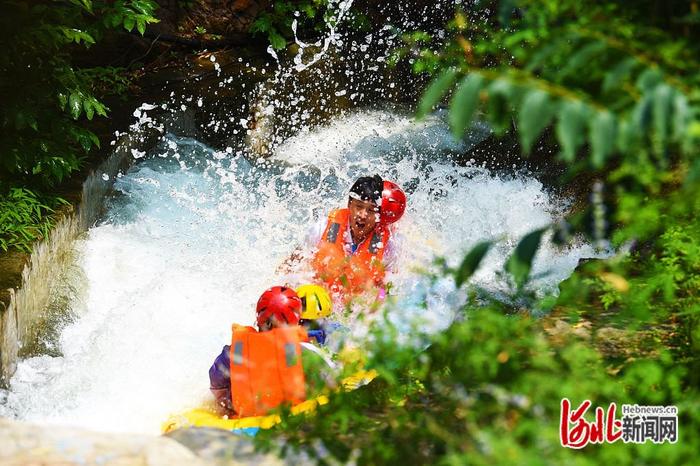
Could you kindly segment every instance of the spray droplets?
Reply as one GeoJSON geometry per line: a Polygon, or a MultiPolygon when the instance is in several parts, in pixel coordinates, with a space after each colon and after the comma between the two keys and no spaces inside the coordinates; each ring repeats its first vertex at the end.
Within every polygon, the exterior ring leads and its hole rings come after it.
{"type": "Polygon", "coordinates": [[[131,153],[134,158],[137,159],[144,157],[147,154],[143,151],[140,151],[136,149],[131,149],[131,153]]]}

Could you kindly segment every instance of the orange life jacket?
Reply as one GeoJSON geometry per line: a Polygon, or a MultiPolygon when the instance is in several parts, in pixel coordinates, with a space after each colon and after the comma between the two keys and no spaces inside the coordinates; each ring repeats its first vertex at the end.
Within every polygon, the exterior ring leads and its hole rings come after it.
{"type": "Polygon", "coordinates": [[[284,403],[297,404],[306,399],[306,390],[304,374],[301,361],[301,341],[306,341],[306,331],[300,326],[283,327],[259,333],[253,327],[245,327],[234,324],[232,330],[232,342],[230,348],[230,369],[232,404],[235,412],[240,417],[264,415],[284,403]]]}
{"type": "Polygon", "coordinates": [[[361,244],[353,254],[346,252],[345,243],[343,236],[347,230],[350,214],[349,209],[336,209],[330,213],[327,224],[317,248],[318,249],[312,260],[312,265],[318,278],[329,286],[333,291],[360,292],[371,286],[382,286],[384,278],[384,267],[382,263],[385,248],[390,237],[388,229],[379,227],[361,244]]]}

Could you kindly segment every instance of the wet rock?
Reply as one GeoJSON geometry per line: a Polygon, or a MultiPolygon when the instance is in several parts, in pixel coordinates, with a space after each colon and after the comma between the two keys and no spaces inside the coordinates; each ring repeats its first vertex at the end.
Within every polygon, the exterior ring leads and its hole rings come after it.
{"type": "Polygon", "coordinates": [[[269,97],[269,93],[265,92],[265,85],[259,84],[256,89],[255,96],[252,101],[248,123],[248,129],[246,137],[246,145],[253,154],[262,157],[266,157],[272,154],[270,144],[274,138],[273,107],[269,97]]]}
{"type": "Polygon", "coordinates": [[[207,33],[224,36],[224,37],[247,32],[253,22],[261,11],[268,7],[270,2],[266,0],[199,0],[194,8],[189,11],[185,20],[180,23],[181,26],[199,27],[205,29],[207,33]]]}
{"type": "Polygon", "coordinates": [[[195,466],[211,464],[198,457],[184,446],[169,438],[143,435],[95,433],[79,429],[50,426],[44,427],[6,419],[0,419],[0,465],[54,465],[58,466],[96,464],[107,466],[115,465],[124,466],[159,466],[182,465],[195,466]]]}
{"type": "Polygon", "coordinates": [[[268,466],[291,464],[305,464],[298,458],[290,458],[286,461],[270,454],[257,453],[254,448],[253,441],[250,437],[215,428],[189,428],[187,429],[179,429],[167,434],[166,437],[175,440],[188,448],[210,464],[222,465],[247,464],[259,466],[264,465],[268,466]]]}

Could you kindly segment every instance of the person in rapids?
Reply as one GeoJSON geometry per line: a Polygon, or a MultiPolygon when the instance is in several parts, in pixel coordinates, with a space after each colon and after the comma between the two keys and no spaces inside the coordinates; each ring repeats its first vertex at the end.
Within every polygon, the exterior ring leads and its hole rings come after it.
{"type": "Polygon", "coordinates": [[[256,307],[257,329],[233,324],[231,345],[225,345],[209,370],[210,389],[215,398],[221,414],[241,417],[265,415],[271,410],[283,404],[295,405],[322,392],[334,379],[335,365],[323,351],[309,342],[306,329],[299,324],[303,308],[302,301],[294,290],[287,287],[275,286],[262,293],[256,307]]]}
{"type": "Polygon", "coordinates": [[[350,189],[347,207],[332,210],[327,218],[320,221],[309,230],[305,243],[305,248],[298,248],[282,266],[282,270],[291,271],[308,259],[316,280],[334,293],[345,295],[353,295],[375,288],[383,295],[385,274],[387,270],[394,270],[398,251],[396,236],[391,224],[397,221],[403,214],[406,204],[406,196],[399,186],[392,182],[383,180],[379,175],[359,177],[350,189]],[[307,255],[303,254],[304,250],[311,252],[307,255]]]}
{"type": "Polygon", "coordinates": [[[302,301],[302,309],[301,318],[299,324],[306,329],[309,340],[318,345],[325,345],[328,334],[340,329],[340,324],[331,321],[328,317],[331,317],[333,305],[331,297],[324,287],[312,284],[300,285],[295,291],[302,301]]]}

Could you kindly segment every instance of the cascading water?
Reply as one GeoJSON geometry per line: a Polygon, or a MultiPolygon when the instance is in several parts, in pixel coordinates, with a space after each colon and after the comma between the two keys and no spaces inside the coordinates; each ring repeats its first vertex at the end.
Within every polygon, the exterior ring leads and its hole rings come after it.
{"type": "MultiPolygon", "coordinates": [[[[195,406],[208,396],[207,371],[214,357],[230,339],[230,324],[253,324],[255,302],[262,291],[271,285],[308,278],[283,276],[276,269],[303,240],[310,224],[347,200],[347,189],[357,176],[377,173],[402,185],[409,193],[409,207],[399,226],[402,235],[397,271],[390,276],[400,312],[426,315],[433,332],[449,324],[459,294],[448,279],[432,285],[420,273],[439,255],[455,266],[469,248],[482,239],[501,239],[472,280],[496,292],[507,285],[496,274],[521,236],[562,216],[568,202],[548,192],[538,180],[523,174],[496,176],[476,164],[456,165],[452,157],[469,149],[469,139],[455,142],[439,112],[420,123],[394,107],[356,110],[337,116],[319,128],[308,127],[307,119],[286,117],[289,125],[282,131],[296,135],[278,139],[267,159],[252,159],[236,148],[215,150],[196,140],[166,134],[159,145],[115,181],[115,196],[109,201],[104,219],[76,243],[76,254],[88,283],[72,304],[70,321],[65,324],[57,344],[61,356],[38,356],[22,361],[0,408],[0,414],[43,423],[80,426],[97,430],[157,433],[168,414],[195,406]]],[[[561,251],[545,245],[536,257],[534,274],[549,271],[533,284],[540,291],[550,291],[572,271],[580,258],[596,255],[585,243],[561,251]]],[[[296,88],[290,101],[271,96],[272,114],[289,107],[291,101],[310,100],[308,89],[296,88]]],[[[354,82],[352,92],[362,92],[364,83],[354,82]]],[[[237,121],[245,116],[232,115],[229,121],[237,121]]],[[[476,127],[474,135],[488,130],[476,127]]],[[[309,109],[297,109],[296,117],[309,109]]]]}
{"type": "MultiPolygon", "coordinates": [[[[115,182],[118,194],[109,205],[107,218],[76,245],[89,284],[72,321],[60,336],[61,357],[44,356],[23,360],[14,378],[5,410],[29,420],[113,430],[156,432],[169,413],[197,404],[207,393],[207,370],[218,350],[228,341],[230,323],[252,324],[255,301],[262,290],[285,279],[275,269],[304,237],[309,222],[345,201],[346,188],[357,175],[377,172],[409,188],[410,206],[400,225],[403,237],[395,293],[399,297],[420,297],[426,293],[426,283],[418,278],[417,268],[428,266],[435,255],[445,255],[454,263],[478,240],[505,236],[514,241],[523,234],[554,220],[566,204],[546,192],[537,180],[524,177],[496,178],[483,168],[454,166],[448,155],[463,148],[453,141],[440,117],[416,124],[407,117],[383,111],[360,111],[319,130],[295,137],[280,147],[271,159],[257,163],[209,148],[194,140],[167,136],[159,148],[115,182]]],[[[573,270],[579,257],[594,255],[588,245],[561,251],[546,248],[537,256],[536,269],[553,271],[538,286],[553,287],[573,270]]],[[[512,247],[505,246],[492,252],[475,279],[487,286],[500,286],[495,275],[512,247]]],[[[433,292],[436,301],[450,287],[433,292]]],[[[439,313],[438,326],[451,317],[439,313]]],[[[433,305],[437,314],[442,310],[439,303],[433,305]]]]}

